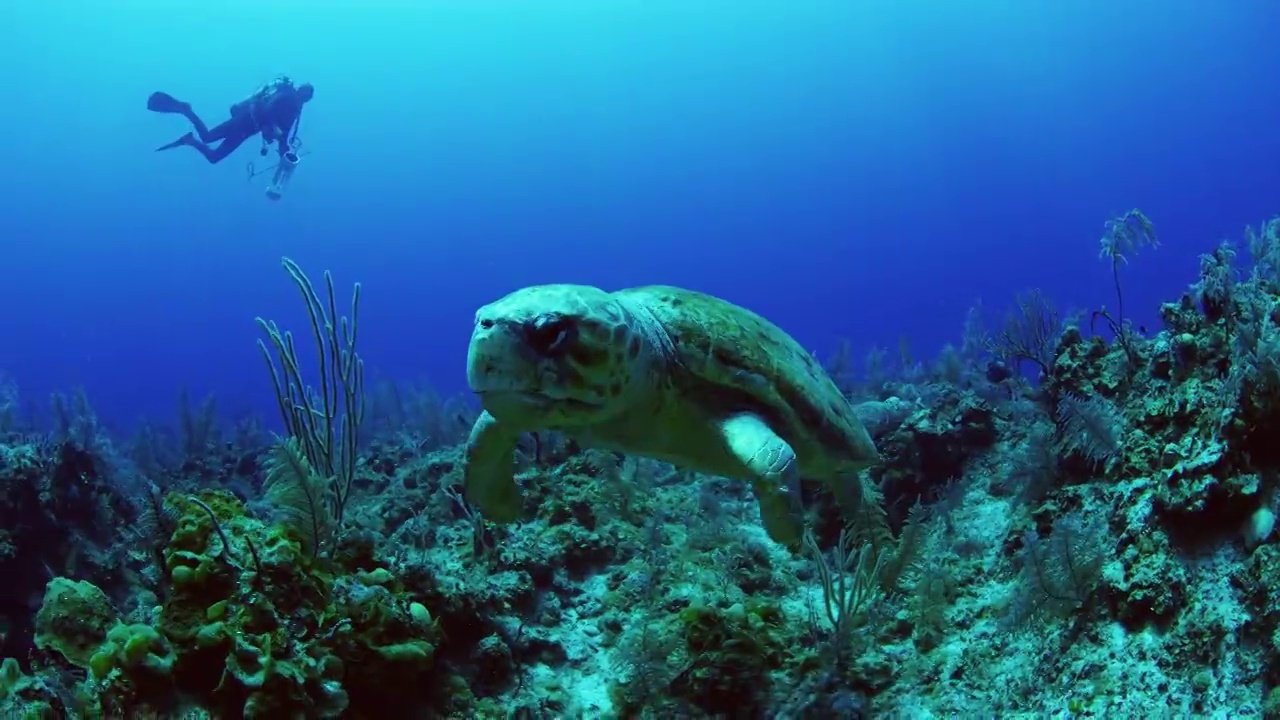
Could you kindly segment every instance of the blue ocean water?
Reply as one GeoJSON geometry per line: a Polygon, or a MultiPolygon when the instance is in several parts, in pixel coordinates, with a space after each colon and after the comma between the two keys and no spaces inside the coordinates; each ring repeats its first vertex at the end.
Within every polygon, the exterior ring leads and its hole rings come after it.
{"type": "Polygon", "coordinates": [[[465,391],[464,358],[475,308],[525,284],[570,281],[612,288],[665,282],[711,292],[759,311],[824,356],[847,337],[857,352],[907,339],[918,357],[958,338],[967,309],[979,300],[994,315],[1019,291],[1038,286],[1063,305],[1089,309],[1114,302],[1109,266],[1097,258],[1104,220],[1139,206],[1157,223],[1162,245],[1123,268],[1128,315],[1153,325],[1158,302],[1178,294],[1195,272],[1198,254],[1276,211],[1280,176],[1280,53],[1274,51],[1280,8],[1265,1],[895,2],[242,2],[48,0],[0,9],[0,67],[5,68],[0,142],[0,367],[33,399],[81,384],[104,419],[123,427],[142,417],[171,418],[178,388],[218,395],[224,412],[274,412],[274,402],[258,349],[256,315],[304,330],[302,306],[279,261],[288,255],[314,276],[333,269],[342,297],[355,280],[364,284],[360,350],[376,376],[428,381],[446,393],[465,391]],[[252,141],[217,167],[186,150],[152,152],[188,129],[181,117],[147,113],[144,99],[158,89],[180,96],[213,122],[261,83],[282,72],[317,89],[299,128],[305,157],[281,202],[264,198],[265,177],[247,180],[247,163],[263,164],[252,141]]]}

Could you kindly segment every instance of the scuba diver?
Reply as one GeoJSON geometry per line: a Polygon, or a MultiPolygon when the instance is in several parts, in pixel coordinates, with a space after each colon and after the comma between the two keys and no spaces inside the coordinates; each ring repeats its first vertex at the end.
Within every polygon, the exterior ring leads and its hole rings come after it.
{"type": "Polygon", "coordinates": [[[190,121],[195,130],[155,150],[161,151],[183,146],[192,147],[202,154],[209,163],[216,164],[227,157],[246,141],[257,134],[261,134],[263,143],[259,154],[266,156],[270,143],[276,143],[279,156],[284,159],[297,144],[297,135],[303,105],[314,97],[314,87],[308,83],[296,85],[287,77],[281,76],[230,108],[231,118],[210,129],[195,112],[190,105],[162,92],[152,93],[147,102],[147,109],[159,113],[180,114],[190,121]]]}

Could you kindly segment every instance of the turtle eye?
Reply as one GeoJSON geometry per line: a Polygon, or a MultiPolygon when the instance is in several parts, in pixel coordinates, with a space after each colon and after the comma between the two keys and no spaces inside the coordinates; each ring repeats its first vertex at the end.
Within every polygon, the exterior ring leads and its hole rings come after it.
{"type": "Polygon", "coordinates": [[[535,351],[544,356],[554,358],[563,356],[576,338],[576,325],[569,320],[559,316],[546,315],[536,318],[526,325],[526,332],[527,342],[535,351]]]}

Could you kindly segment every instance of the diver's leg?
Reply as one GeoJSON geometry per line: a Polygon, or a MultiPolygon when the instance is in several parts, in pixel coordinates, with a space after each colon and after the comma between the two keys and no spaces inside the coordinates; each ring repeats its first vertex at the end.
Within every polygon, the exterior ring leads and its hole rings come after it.
{"type": "Polygon", "coordinates": [[[233,135],[224,136],[215,148],[204,142],[198,141],[193,138],[184,144],[188,144],[201,153],[210,164],[216,164],[227,157],[252,136],[252,133],[239,132],[233,135]]]}
{"type": "MultiPolygon", "coordinates": [[[[208,143],[218,140],[221,136],[216,133],[231,124],[234,120],[228,120],[211,131],[206,124],[194,111],[191,105],[163,92],[156,92],[149,97],[147,105],[148,109],[155,112],[179,114],[186,118],[193,126],[198,137],[204,142],[208,143]]],[[[180,139],[172,146],[183,144],[180,139]]]]}
{"type": "Polygon", "coordinates": [[[177,139],[156,149],[156,151],[162,151],[186,145],[196,146],[201,143],[211,143],[227,137],[235,126],[232,121],[225,122],[211,130],[193,113],[187,112],[182,114],[190,120],[195,129],[195,134],[189,132],[177,139]]]}
{"type": "MultiPolygon", "coordinates": [[[[246,125],[252,125],[252,119],[245,116],[233,117],[211,129],[207,125],[194,111],[191,105],[163,92],[155,92],[149,97],[147,105],[148,109],[155,112],[180,114],[190,122],[195,130],[195,134],[203,143],[211,143],[232,135],[239,129],[246,125]]],[[[174,147],[186,143],[175,141],[174,147]]]]}
{"type": "Polygon", "coordinates": [[[241,124],[238,118],[230,118],[211,129],[192,111],[187,111],[184,115],[191,123],[196,132],[196,136],[204,143],[211,143],[232,136],[241,124]]]}

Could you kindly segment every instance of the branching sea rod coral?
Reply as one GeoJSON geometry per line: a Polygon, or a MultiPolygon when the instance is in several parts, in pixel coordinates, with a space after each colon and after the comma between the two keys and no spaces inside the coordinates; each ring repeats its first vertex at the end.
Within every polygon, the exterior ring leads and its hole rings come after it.
{"type": "Polygon", "coordinates": [[[1123,294],[1119,272],[1120,265],[1127,263],[1130,257],[1143,247],[1155,247],[1159,245],[1154,225],[1144,213],[1137,209],[1132,209],[1124,214],[1107,222],[1103,236],[1100,241],[1100,257],[1110,262],[1117,303],[1115,315],[1108,312],[1105,307],[1095,312],[1094,316],[1105,320],[1126,354],[1131,363],[1136,363],[1136,356],[1131,346],[1130,331],[1125,318],[1123,294]]]}
{"type": "Polygon", "coordinates": [[[307,306],[318,356],[318,388],[307,384],[298,357],[293,334],[287,331],[282,332],[275,322],[256,318],[271,344],[259,339],[259,345],[270,371],[282,419],[288,434],[295,438],[311,466],[331,481],[330,503],[335,524],[341,526],[355,476],[360,431],[365,411],[363,361],[356,350],[361,285],[357,282],[354,287],[349,316],[339,316],[332,274],[324,272],[327,294],[323,302],[302,269],[289,258],[282,258],[282,264],[301,291],[307,306]]]}

